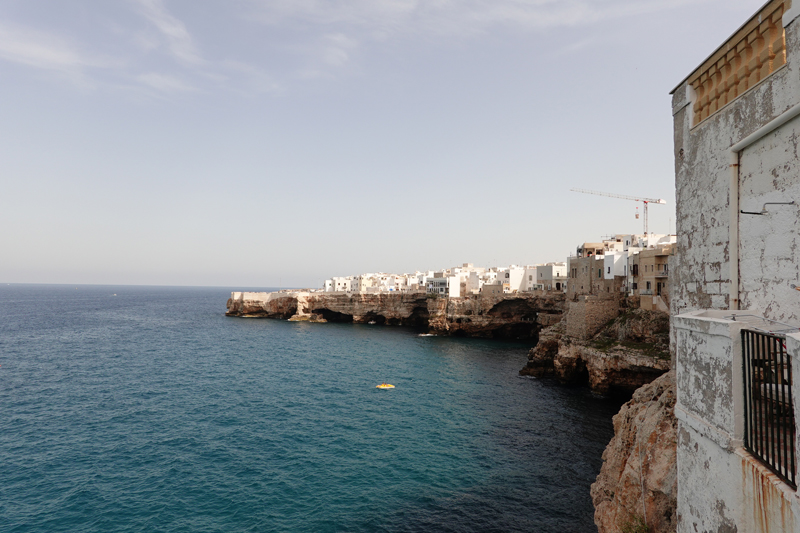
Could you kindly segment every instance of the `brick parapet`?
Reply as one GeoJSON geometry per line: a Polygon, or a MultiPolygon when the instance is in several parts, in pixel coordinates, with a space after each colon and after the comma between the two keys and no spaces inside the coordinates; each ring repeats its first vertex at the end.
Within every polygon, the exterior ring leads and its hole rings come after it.
{"type": "Polygon", "coordinates": [[[791,0],[774,0],[766,5],[743,26],[709,58],[688,77],[687,82],[694,92],[693,125],[697,125],[752,88],[776,70],[786,64],[786,41],[783,23],[783,13],[791,8],[791,0]]]}

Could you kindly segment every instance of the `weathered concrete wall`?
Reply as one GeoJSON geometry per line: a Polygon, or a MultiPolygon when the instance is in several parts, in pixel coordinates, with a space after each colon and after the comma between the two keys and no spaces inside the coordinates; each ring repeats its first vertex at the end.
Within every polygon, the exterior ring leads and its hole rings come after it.
{"type": "Polygon", "coordinates": [[[766,205],[767,213],[763,215],[741,214],[739,218],[740,296],[742,309],[762,309],[768,318],[795,324],[800,322],[800,292],[792,289],[790,284],[800,285],[800,181],[800,162],[798,151],[798,140],[800,136],[800,118],[796,118],[744,150],[740,158],[740,202],[741,210],[759,213],[766,202],[781,202],[796,201],[795,205],[766,205]]]}
{"type": "MultiPolygon", "coordinates": [[[[685,82],[673,93],[674,136],[678,246],[676,252],[675,267],[670,273],[670,299],[672,315],[696,309],[726,309],[729,304],[728,298],[731,280],[729,240],[730,220],[729,204],[730,164],[729,148],[800,101],[800,25],[795,21],[786,28],[787,64],[700,124],[693,126],[691,92],[685,82]]],[[[795,124],[776,137],[770,136],[744,152],[741,160],[745,188],[740,207],[745,210],[761,210],[760,198],[783,198],[796,193],[795,189],[782,191],[792,181],[796,182],[796,143],[795,124]],[[773,154],[767,154],[780,138],[789,140],[773,154]],[[745,192],[750,181],[761,181],[762,188],[754,188],[752,193],[745,192]],[[761,168],[761,155],[768,155],[766,167],[761,168]]],[[[759,235],[767,235],[764,226],[768,217],[739,216],[746,253],[759,235]],[[752,230],[747,227],[751,223],[756,225],[752,230]]],[[[788,260],[785,238],[770,239],[767,256],[788,260]]],[[[795,220],[779,232],[786,234],[796,230],[797,210],[788,206],[784,211],[775,209],[780,222],[791,213],[795,220]]],[[[769,309],[751,297],[746,304],[759,307],[768,313],[769,309]]]]}
{"type": "Polygon", "coordinates": [[[773,0],[675,91],[673,98],[678,246],[670,271],[670,302],[677,390],[678,446],[678,532],[733,532],[800,531],[800,506],[797,492],[770,474],[741,448],[744,436],[741,323],[724,318],[733,312],[686,313],[701,309],[722,310],[737,307],[768,318],[792,322],[800,317],[800,293],[788,286],[798,279],[798,205],[767,206],[766,215],[741,214],[739,210],[760,212],[765,202],[800,201],[797,142],[800,128],[796,119],[755,139],[748,137],[800,103],[800,14],[796,6],[782,17],[792,2],[773,0]]]}
{"type": "MultiPolygon", "coordinates": [[[[753,318],[748,311],[696,311],[672,318],[676,333],[676,368],[677,400],[675,412],[679,422],[677,454],[679,485],[678,499],[679,521],[678,532],[712,531],[769,532],[797,531],[800,526],[800,495],[779,479],[743,450],[744,422],[741,328],[768,327],[769,323],[753,318]]],[[[800,334],[787,335],[786,343],[794,368],[800,368],[800,334]]],[[[800,413],[800,385],[796,380],[793,385],[794,411],[800,413]]]]}

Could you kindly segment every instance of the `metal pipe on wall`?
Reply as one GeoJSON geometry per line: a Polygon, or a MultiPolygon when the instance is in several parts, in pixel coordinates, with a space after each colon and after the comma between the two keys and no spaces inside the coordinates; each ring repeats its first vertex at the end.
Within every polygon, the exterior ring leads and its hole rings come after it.
{"type": "Polygon", "coordinates": [[[740,152],[762,138],[776,130],[791,120],[800,115],[800,104],[796,104],[772,120],[731,147],[729,151],[730,157],[729,167],[730,171],[729,204],[730,211],[729,232],[730,283],[729,296],[729,309],[734,310],[739,309],[739,182],[740,152]]]}

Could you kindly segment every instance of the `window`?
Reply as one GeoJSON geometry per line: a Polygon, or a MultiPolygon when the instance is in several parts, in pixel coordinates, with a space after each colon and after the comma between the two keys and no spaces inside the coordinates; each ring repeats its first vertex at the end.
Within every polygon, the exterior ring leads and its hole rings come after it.
{"type": "Polygon", "coordinates": [[[651,289],[651,283],[652,282],[648,281],[646,283],[646,289],[649,290],[651,289]]]}
{"type": "Polygon", "coordinates": [[[749,330],[741,330],[744,364],[745,448],[752,454],[792,487],[797,487],[795,468],[795,424],[792,397],[792,365],[784,347],[785,338],[781,335],[771,335],[749,330]]]}
{"type": "Polygon", "coordinates": [[[602,276],[602,269],[598,269],[598,278],[601,278],[602,276]]]}

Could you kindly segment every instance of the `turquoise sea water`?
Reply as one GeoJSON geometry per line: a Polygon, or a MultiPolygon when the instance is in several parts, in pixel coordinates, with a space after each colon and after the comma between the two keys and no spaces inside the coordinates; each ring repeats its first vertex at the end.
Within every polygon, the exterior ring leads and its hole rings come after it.
{"type": "Polygon", "coordinates": [[[612,435],[611,417],[619,407],[584,391],[517,376],[530,346],[490,341],[419,336],[409,329],[351,324],[314,324],[224,317],[229,289],[0,285],[0,532],[131,532],[342,531],[365,532],[493,531],[572,532],[595,531],[589,488],[600,468],[602,451],[612,435]],[[381,392],[374,386],[385,379],[397,388],[381,392]]]}

